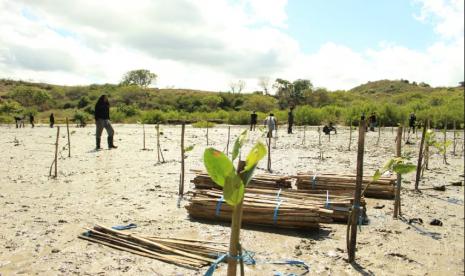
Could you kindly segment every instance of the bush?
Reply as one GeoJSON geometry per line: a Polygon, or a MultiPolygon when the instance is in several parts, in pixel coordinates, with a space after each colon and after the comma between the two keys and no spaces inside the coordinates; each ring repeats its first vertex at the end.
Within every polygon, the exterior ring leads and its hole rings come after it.
{"type": "Polygon", "coordinates": [[[80,108],[83,108],[87,106],[90,102],[89,98],[85,96],[81,97],[77,105],[79,109],[80,108]]]}
{"type": "Polygon", "coordinates": [[[158,110],[154,110],[150,111],[147,111],[143,113],[142,114],[142,122],[148,124],[154,124],[161,123],[165,122],[167,118],[163,112],[158,110]]]}
{"type": "Polygon", "coordinates": [[[85,113],[81,111],[76,111],[73,116],[72,119],[75,123],[79,124],[86,123],[90,120],[90,118],[89,114],[85,113]]]}
{"type": "Polygon", "coordinates": [[[117,110],[120,112],[124,113],[126,117],[129,117],[137,115],[140,113],[140,109],[135,105],[134,104],[128,105],[124,104],[120,104],[117,106],[117,110]]]}
{"type": "Polygon", "coordinates": [[[199,121],[194,123],[191,125],[195,128],[213,128],[215,125],[215,123],[206,121],[199,121]]]}

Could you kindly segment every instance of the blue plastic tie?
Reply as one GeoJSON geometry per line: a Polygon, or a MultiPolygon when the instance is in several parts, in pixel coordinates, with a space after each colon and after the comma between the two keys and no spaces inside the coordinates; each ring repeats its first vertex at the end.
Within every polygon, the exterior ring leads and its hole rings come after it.
{"type": "Polygon", "coordinates": [[[216,213],[215,211],[216,216],[219,216],[221,209],[222,204],[224,201],[224,199],[223,194],[218,201],[216,207],[216,213]]]}
{"type": "Polygon", "coordinates": [[[358,223],[359,230],[361,233],[361,227],[363,220],[362,214],[363,208],[360,207],[362,206],[357,205],[353,205],[353,209],[357,209],[359,210],[358,223]]]}
{"type": "Polygon", "coordinates": [[[205,273],[204,276],[212,276],[218,265],[222,262],[227,258],[233,258],[237,261],[239,261],[242,259],[245,264],[250,265],[255,265],[256,263],[255,259],[254,258],[255,253],[250,251],[244,250],[242,255],[234,256],[230,256],[229,254],[225,254],[219,255],[217,259],[216,259],[205,273]]]}
{"type": "Polygon", "coordinates": [[[138,227],[137,226],[137,225],[133,223],[131,223],[127,225],[122,225],[112,226],[111,228],[115,230],[126,230],[134,228],[138,227]]]}
{"type": "Polygon", "coordinates": [[[312,189],[315,189],[316,183],[316,181],[317,173],[315,173],[312,179],[312,189]]]}
{"type": "Polygon", "coordinates": [[[278,202],[277,200],[277,204],[274,210],[273,221],[274,224],[276,224],[278,215],[278,211],[280,206],[282,202],[280,199],[278,202]]]}
{"type": "Polygon", "coordinates": [[[329,197],[329,191],[327,190],[327,191],[326,197],[325,208],[329,209],[330,208],[329,197]]]}

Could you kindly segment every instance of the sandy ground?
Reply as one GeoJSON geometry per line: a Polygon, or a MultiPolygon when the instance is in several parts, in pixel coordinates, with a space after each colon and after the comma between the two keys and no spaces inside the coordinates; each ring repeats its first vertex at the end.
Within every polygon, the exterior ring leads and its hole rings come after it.
{"type": "MultiPolygon", "coordinates": [[[[147,126],[147,146],[150,150],[142,150],[142,127],[137,125],[114,125],[118,150],[94,151],[94,127],[71,128],[72,157],[68,159],[66,150],[60,153],[57,179],[48,178],[50,164],[53,159],[56,130],[41,125],[35,128],[16,129],[11,126],[0,126],[0,275],[67,275],[71,274],[94,275],[201,275],[207,268],[195,271],[83,241],[76,237],[86,228],[98,223],[109,226],[133,223],[138,225],[136,232],[174,237],[184,237],[224,241],[229,241],[229,225],[191,221],[184,208],[176,208],[180,166],[180,126],[162,126],[163,135],[161,141],[167,163],[157,164],[153,126],[147,126]]],[[[243,247],[256,253],[257,266],[246,266],[246,275],[271,275],[275,272],[298,273],[302,271],[289,266],[266,264],[267,261],[299,259],[310,265],[310,275],[373,275],[464,275],[464,187],[448,186],[445,192],[430,189],[434,186],[463,180],[463,159],[462,144],[458,144],[458,156],[448,155],[449,165],[443,165],[441,155],[432,156],[430,169],[421,182],[422,194],[413,193],[414,173],[404,177],[402,211],[406,219],[421,218],[425,224],[410,224],[392,218],[393,200],[368,199],[368,214],[371,221],[358,234],[357,266],[346,263],[345,237],[347,228],[342,224],[326,224],[318,231],[285,231],[268,228],[246,228],[240,233],[243,247]],[[433,218],[443,221],[443,226],[428,225],[433,218]],[[373,209],[377,205],[385,205],[383,209],[373,209]]],[[[329,142],[326,136],[322,139],[326,159],[318,160],[318,133],[307,127],[305,144],[302,144],[302,129],[298,128],[293,135],[285,134],[283,126],[272,152],[274,173],[293,174],[299,171],[315,170],[323,172],[355,172],[356,163],[356,132],[353,139],[352,150],[348,151],[348,130],[344,129],[329,142]]],[[[394,133],[388,128],[383,130],[379,145],[376,145],[377,132],[368,133],[366,138],[365,173],[370,175],[394,154],[394,133]]],[[[201,155],[206,146],[205,129],[186,128],[186,145],[196,145],[187,160],[186,169],[202,169],[201,155]]],[[[225,147],[228,127],[218,126],[210,130],[210,144],[222,151],[225,147]]],[[[408,151],[416,151],[420,139],[414,139],[416,145],[403,147],[408,151]]],[[[244,127],[231,127],[233,137],[237,136],[244,127]]],[[[216,275],[224,275],[226,266],[222,263],[216,275]]],[[[66,144],[66,137],[62,128],[60,147],[66,144]]],[[[186,181],[186,190],[192,188],[188,181],[194,176],[189,172],[186,181]]],[[[258,139],[258,133],[253,133],[251,140],[258,139]]],[[[262,160],[259,172],[267,165],[262,160]]],[[[105,134],[102,144],[106,146],[105,134]]]]}

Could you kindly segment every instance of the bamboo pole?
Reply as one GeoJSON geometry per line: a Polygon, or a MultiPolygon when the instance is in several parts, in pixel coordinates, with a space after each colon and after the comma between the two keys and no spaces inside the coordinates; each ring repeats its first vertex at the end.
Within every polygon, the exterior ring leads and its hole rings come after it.
{"type": "Polygon", "coordinates": [[[68,157],[71,157],[71,152],[70,137],[69,126],[68,117],[66,117],[66,124],[67,130],[68,146],[68,157]]]}
{"type": "Polygon", "coordinates": [[[60,126],[57,126],[57,133],[55,146],[55,150],[54,165],[54,178],[57,178],[57,166],[58,150],[59,135],[60,131],[60,126]]]}
{"type": "Polygon", "coordinates": [[[447,159],[447,148],[446,144],[447,140],[447,126],[448,122],[446,118],[444,126],[444,130],[443,137],[444,137],[443,142],[443,163],[447,165],[448,164],[447,159]]]}
{"type": "MultiPolygon", "coordinates": [[[[400,195],[401,185],[402,179],[401,174],[398,173],[397,176],[396,190],[395,195],[394,210],[393,217],[396,218],[400,215],[400,201],[401,203],[400,195]]],[[[396,155],[397,157],[401,157],[402,134],[402,126],[399,126],[398,131],[397,129],[396,146],[396,155]]]]}
{"type": "Polygon", "coordinates": [[[303,128],[303,134],[302,145],[305,145],[306,135],[306,125],[304,125],[303,128]]]}
{"type": "Polygon", "coordinates": [[[361,120],[359,126],[359,133],[357,155],[357,168],[356,184],[354,196],[354,203],[351,214],[350,221],[350,230],[349,251],[349,262],[353,263],[355,260],[356,242],[357,234],[357,223],[359,219],[360,205],[361,197],[361,193],[363,178],[363,159],[364,155],[365,129],[365,120],[361,120]]]}
{"type": "Polygon", "coordinates": [[[185,127],[185,123],[183,121],[181,128],[181,171],[179,189],[179,195],[182,196],[184,191],[184,183],[185,163],[184,142],[185,127]]]}
{"type": "Polygon", "coordinates": [[[456,140],[457,136],[456,129],[456,122],[454,119],[453,124],[453,154],[455,157],[456,153],[456,140]]]}
{"type": "Polygon", "coordinates": [[[267,157],[267,168],[268,172],[271,172],[271,134],[268,138],[268,142],[267,144],[268,148],[267,157]]]}
{"type": "Polygon", "coordinates": [[[157,160],[160,164],[160,156],[163,163],[165,162],[164,158],[160,144],[160,137],[159,124],[157,123],[156,127],[157,143],[157,160]]]}
{"type": "Polygon", "coordinates": [[[416,177],[415,184],[415,190],[419,192],[418,188],[421,175],[421,168],[423,156],[424,143],[426,134],[426,128],[428,123],[424,123],[423,125],[423,129],[422,134],[420,145],[419,154],[417,165],[416,177]]]}
{"type": "Polygon", "coordinates": [[[348,151],[352,150],[351,149],[352,133],[352,119],[350,119],[349,126],[349,140],[348,151]]]}
{"type": "MultiPolygon", "coordinates": [[[[242,221],[242,215],[243,211],[242,207],[243,203],[243,198],[238,205],[233,207],[233,211],[231,221],[231,232],[229,250],[228,264],[227,273],[228,276],[235,276],[237,271],[237,261],[238,253],[240,238],[240,232],[242,221]]],[[[245,161],[239,160],[237,171],[238,175],[244,168],[245,166],[245,161]]],[[[240,175],[241,179],[244,180],[242,175],[240,175]]]]}
{"type": "Polygon", "coordinates": [[[209,124],[208,126],[209,122],[207,120],[206,122],[206,143],[208,147],[209,145],[209,124]]]}
{"type": "Polygon", "coordinates": [[[381,123],[380,126],[378,128],[378,135],[376,145],[378,146],[380,141],[381,131],[381,123]]]}
{"type": "Polygon", "coordinates": [[[317,130],[318,132],[318,145],[321,146],[321,130],[319,125],[317,130]]]}
{"type": "Polygon", "coordinates": [[[145,124],[142,124],[143,128],[143,150],[146,150],[146,139],[145,128],[145,124]]]}
{"type": "Polygon", "coordinates": [[[226,152],[226,156],[229,156],[229,151],[230,135],[230,128],[232,127],[228,126],[228,133],[227,137],[226,152]]]}

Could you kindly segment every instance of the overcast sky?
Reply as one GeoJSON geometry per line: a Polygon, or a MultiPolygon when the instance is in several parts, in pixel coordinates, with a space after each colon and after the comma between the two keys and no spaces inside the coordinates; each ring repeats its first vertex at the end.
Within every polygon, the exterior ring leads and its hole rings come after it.
{"type": "Polygon", "coordinates": [[[258,89],[257,79],[263,77],[293,80],[300,78],[310,79],[315,86],[331,89],[348,89],[371,80],[403,78],[436,86],[456,85],[464,79],[464,0],[458,0],[288,0],[134,0],[130,1],[110,0],[79,0],[74,1],[52,0],[0,0],[0,77],[61,84],[118,83],[126,71],[143,68],[151,70],[159,76],[155,86],[223,91],[229,90],[229,83],[240,79],[246,82],[246,92],[258,89]]]}

